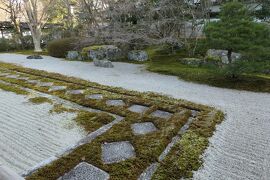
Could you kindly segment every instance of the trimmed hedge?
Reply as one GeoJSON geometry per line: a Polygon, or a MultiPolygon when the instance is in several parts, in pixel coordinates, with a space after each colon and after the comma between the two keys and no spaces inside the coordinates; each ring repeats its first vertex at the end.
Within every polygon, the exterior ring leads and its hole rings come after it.
{"type": "Polygon", "coordinates": [[[67,54],[68,51],[70,51],[74,50],[76,46],[76,42],[78,42],[78,39],[76,38],[65,38],[63,39],[55,40],[48,43],[48,47],[47,48],[48,50],[48,54],[51,56],[61,58],[65,58],[67,54]]]}

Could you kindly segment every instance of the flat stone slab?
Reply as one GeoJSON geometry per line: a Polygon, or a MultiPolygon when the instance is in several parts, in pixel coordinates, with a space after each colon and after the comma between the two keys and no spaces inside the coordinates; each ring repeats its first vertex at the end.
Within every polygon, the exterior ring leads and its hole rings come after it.
{"type": "Polygon", "coordinates": [[[191,110],[191,115],[192,117],[196,117],[199,113],[199,111],[195,110],[191,110]]]}
{"type": "Polygon", "coordinates": [[[0,73],[0,77],[2,77],[10,75],[9,73],[0,73]]]}
{"type": "Polygon", "coordinates": [[[74,95],[79,95],[84,94],[85,90],[69,90],[65,93],[67,94],[74,95]]]}
{"type": "Polygon", "coordinates": [[[39,81],[38,86],[43,87],[49,87],[53,86],[53,83],[51,82],[40,82],[39,81]]]}
{"type": "Polygon", "coordinates": [[[149,109],[149,107],[141,105],[132,105],[132,106],[128,108],[128,110],[133,112],[142,114],[149,109]]]}
{"type": "Polygon", "coordinates": [[[109,164],[116,163],[132,158],[136,156],[134,148],[130,142],[128,141],[122,141],[120,142],[106,143],[102,145],[102,159],[105,164],[109,164]]]}
{"type": "Polygon", "coordinates": [[[41,82],[38,80],[28,80],[27,82],[31,84],[37,84],[41,82]]]}
{"type": "Polygon", "coordinates": [[[65,86],[51,86],[49,90],[49,92],[59,91],[66,90],[67,87],[65,86]]]}
{"type": "Polygon", "coordinates": [[[19,78],[19,75],[7,75],[6,78],[17,79],[19,78]]]}
{"type": "Polygon", "coordinates": [[[16,79],[21,80],[22,80],[26,81],[30,79],[27,77],[20,77],[16,79]]]}
{"type": "Polygon", "coordinates": [[[103,99],[103,95],[101,94],[93,94],[85,96],[86,100],[87,99],[99,100],[103,99]]]}
{"type": "Polygon", "coordinates": [[[135,135],[144,135],[149,133],[154,132],[158,130],[155,125],[151,122],[145,122],[143,123],[136,123],[131,125],[132,130],[135,135]]]}
{"type": "Polygon", "coordinates": [[[122,100],[110,100],[106,101],[106,104],[110,106],[124,106],[125,104],[126,103],[122,100]]]}
{"type": "Polygon", "coordinates": [[[61,180],[106,180],[110,177],[108,173],[92,165],[85,162],[79,163],[76,167],[66,174],[60,178],[58,179],[61,180]]]}
{"type": "Polygon", "coordinates": [[[167,119],[171,118],[172,114],[172,113],[165,111],[159,110],[154,111],[152,114],[151,112],[151,116],[159,118],[167,119]]]}

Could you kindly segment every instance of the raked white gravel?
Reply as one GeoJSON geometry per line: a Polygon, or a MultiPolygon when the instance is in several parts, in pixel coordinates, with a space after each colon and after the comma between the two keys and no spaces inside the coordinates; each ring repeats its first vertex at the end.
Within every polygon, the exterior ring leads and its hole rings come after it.
{"type": "MultiPolygon", "coordinates": [[[[76,143],[87,135],[86,134],[83,129],[76,124],[73,119],[76,117],[76,113],[62,113],[60,114],[50,113],[50,111],[53,107],[53,105],[46,103],[39,105],[35,105],[29,102],[28,101],[28,97],[21,95],[17,95],[14,93],[0,90],[0,163],[16,172],[20,174],[36,165],[37,164],[53,156],[62,151],[67,147],[76,143]]],[[[2,172],[0,168],[0,175],[2,172]]]]}
{"type": "Polygon", "coordinates": [[[27,60],[25,55],[5,54],[0,54],[0,61],[19,64],[25,67],[60,73],[65,75],[77,77],[102,84],[140,91],[152,91],[195,102],[216,107],[222,110],[227,114],[226,119],[217,129],[214,135],[210,140],[210,145],[204,154],[204,163],[200,170],[195,172],[194,179],[204,180],[227,179],[269,179],[270,175],[270,93],[258,93],[211,87],[206,85],[201,85],[180,80],[176,77],[156,74],[146,71],[143,65],[138,65],[123,63],[114,63],[115,68],[109,69],[96,67],[91,63],[65,61],[60,59],[45,56],[43,60],[27,60]]]}

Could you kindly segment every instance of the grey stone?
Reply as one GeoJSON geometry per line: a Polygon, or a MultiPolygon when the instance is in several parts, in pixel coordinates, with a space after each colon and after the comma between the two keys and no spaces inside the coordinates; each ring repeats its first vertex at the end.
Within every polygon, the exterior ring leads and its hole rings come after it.
{"type": "Polygon", "coordinates": [[[124,106],[125,104],[126,103],[122,100],[107,100],[106,103],[107,105],[112,106],[124,106]]]}
{"type": "Polygon", "coordinates": [[[19,77],[19,75],[9,75],[5,77],[7,78],[14,79],[18,79],[19,77]]]}
{"type": "Polygon", "coordinates": [[[65,93],[67,94],[72,95],[79,95],[84,94],[85,90],[69,90],[65,93]]]}
{"type": "Polygon", "coordinates": [[[146,51],[134,50],[135,51],[130,51],[128,54],[128,59],[130,60],[144,62],[142,61],[147,61],[149,57],[146,51]]]}
{"type": "Polygon", "coordinates": [[[39,55],[31,55],[26,58],[28,59],[43,59],[43,57],[39,55]]]}
{"type": "Polygon", "coordinates": [[[141,105],[132,105],[132,106],[128,108],[128,110],[133,112],[142,114],[149,109],[149,107],[141,105]]]}
{"type": "Polygon", "coordinates": [[[86,99],[90,99],[99,100],[103,99],[103,95],[101,94],[90,94],[92,95],[88,95],[87,94],[86,99]]]}
{"type": "Polygon", "coordinates": [[[68,87],[64,86],[51,86],[49,90],[49,92],[57,91],[61,91],[66,89],[68,87]]]}
{"type": "Polygon", "coordinates": [[[191,110],[191,115],[192,117],[196,117],[198,115],[199,111],[195,110],[191,110]]]}
{"type": "Polygon", "coordinates": [[[30,79],[27,77],[19,77],[18,80],[22,80],[26,81],[30,79]]]}
{"type": "Polygon", "coordinates": [[[113,68],[114,67],[111,61],[107,60],[94,60],[93,62],[95,66],[100,67],[109,68],[113,68]]]}
{"type": "Polygon", "coordinates": [[[96,46],[90,47],[90,50],[88,52],[88,57],[93,60],[100,60],[107,59],[111,61],[112,61],[116,60],[120,58],[122,54],[120,49],[117,47],[113,45],[103,45],[101,46],[96,46]]]}
{"type": "MultiPolygon", "coordinates": [[[[228,55],[228,51],[226,50],[220,50],[210,49],[207,51],[206,58],[207,59],[213,59],[219,61],[224,64],[229,64],[228,55]]],[[[233,52],[232,55],[232,62],[234,62],[240,60],[242,56],[240,53],[237,53],[233,52]]]]}
{"type": "Polygon", "coordinates": [[[145,122],[143,123],[136,123],[131,125],[132,130],[135,135],[144,135],[149,133],[154,132],[158,130],[155,125],[151,122],[145,122]]]}
{"type": "Polygon", "coordinates": [[[28,80],[27,82],[31,84],[37,84],[41,82],[38,80],[28,80]]]}
{"type": "Polygon", "coordinates": [[[39,82],[37,85],[41,87],[49,87],[53,86],[53,83],[51,82],[39,82]]]}
{"type": "Polygon", "coordinates": [[[68,51],[66,58],[69,60],[82,60],[82,58],[79,52],[77,51],[68,51]]]}
{"type": "Polygon", "coordinates": [[[8,73],[0,73],[0,77],[11,75],[8,73]]]}
{"type": "Polygon", "coordinates": [[[102,145],[102,159],[105,164],[109,164],[116,163],[132,158],[136,156],[134,148],[130,142],[126,141],[122,141],[120,142],[106,143],[102,145]]]}
{"type": "Polygon", "coordinates": [[[79,163],[76,167],[62,177],[58,179],[60,180],[106,180],[110,177],[108,173],[92,165],[85,162],[79,163]]]}
{"type": "Polygon", "coordinates": [[[157,163],[152,163],[149,167],[148,166],[146,170],[145,168],[145,170],[140,176],[138,179],[139,180],[151,180],[153,175],[157,169],[159,164],[157,163]]]}
{"type": "Polygon", "coordinates": [[[171,118],[172,114],[172,113],[165,111],[159,110],[157,110],[152,113],[150,114],[154,117],[155,117],[167,119],[171,118]]]}

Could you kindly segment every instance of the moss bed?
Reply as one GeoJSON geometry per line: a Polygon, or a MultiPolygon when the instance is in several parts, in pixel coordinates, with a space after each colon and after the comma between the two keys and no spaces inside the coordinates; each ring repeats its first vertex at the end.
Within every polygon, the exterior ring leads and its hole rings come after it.
{"type": "MultiPolygon", "coordinates": [[[[75,95],[71,95],[63,91],[50,92],[48,87],[40,87],[23,80],[13,79],[5,77],[0,77],[0,80],[22,87],[28,88],[65,99],[78,104],[82,106],[96,109],[124,117],[124,120],[114,126],[106,132],[92,141],[79,147],[68,154],[26,177],[27,180],[46,179],[56,179],[68,172],[81,162],[87,162],[109,173],[111,179],[137,179],[142,172],[151,164],[157,162],[159,157],[172,139],[187,122],[192,115],[192,110],[198,112],[189,129],[176,144],[159,166],[152,179],[176,179],[192,177],[192,171],[196,170],[202,165],[201,155],[208,145],[208,138],[213,135],[216,125],[223,121],[223,113],[215,109],[210,107],[168,97],[153,93],[141,93],[134,91],[130,91],[120,88],[115,88],[101,85],[76,78],[64,76],[59,74],[24,68],[15,65],[4,63],[0,63],[0,72],[5,73],[16,74],[34,80],[38,80],[44,82],[52,82],[58,86],[66,86],[68,90],[85,90],[84,94],[75,95]],[[101,144],[119,141],[129,141],[135,148],[136,157],[122,162],[110,164],[103,164],[101,156],[101,144]],[[152,122],[159,130],[145,135],[134,135],[131,128],[132,123],[152,122]],[[157,110],[161,110],[172,113],[172,117],[167,120],[155,117],[150,114],[157,110]],[[128,108],[135,104],[149,107],[147,111],[142,115],[130,111],[128,108]],[[125,106],[110,106],[106,104],[106,100],[124,100],[125,106]],[[88,100],[84,95],[101,94],[104,98],[100,100],[88,100]]],[[[88,131],[92,132],[102,125],[107,124],[114,119],[106,113],[93,113],[82,111],[78,113],[76,121],[88,131]]]]}

